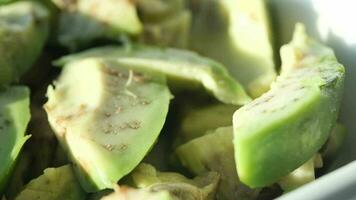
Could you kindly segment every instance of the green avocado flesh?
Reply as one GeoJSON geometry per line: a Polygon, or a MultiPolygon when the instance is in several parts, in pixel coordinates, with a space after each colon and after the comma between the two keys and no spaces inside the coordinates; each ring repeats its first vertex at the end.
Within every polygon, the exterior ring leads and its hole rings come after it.
{"type": "Polygon", "coordinates": [[[207,131],[212,130],[224,126],[232,126],[232,118],[233,114],[238,108],[238,106],[222,104],[211,105],[202,107],[194,108],[186,113],[183,117],[180,127],[178,131],[178,135],[177,135],[179,142],[187,142],[195,138],[205,135],[207,131]]]}
{"type": "Polygon", "coordinates": [[[76,178],[70,165],[66,165],[58,168],[49,168],[45,169],[43,174],[37,178],[31,181],[26,185],[24,189],[14,200],[84,200],[86,195],[80,186],[76,178]]]}
{"type": "Polygon", "coordinates": [[[93,0],[78,0],[74,1],[60,0],[51,0],[60,8],[61,12],[59,19],[58,38],[60,44],[73,50],[79,47],[84,46],[96,39],[106,38],[115,39],[117,40],[121,34],[138,35],[142,30],[142,25],[138,17],[136,7],[132,0],[107,0],[103,1],[93,0]]]}
{"type": "Polygon", "coordinates": [[[211,131],[205,135],[192,140],[178,147],[176,153],[183,166],[185,167],[194,174],[200,175],[209,171],[217,171],[220,175],[220,181],[216,196],[218,200],[243,199],[255,199],[259,193],[259,190],[252,190],[240,182],[237,174],[234,159],[234,148],[232,143],[233,135],[231,126],[229,127],[222,127],[215,130],[211,131]]]}
{"type": "Polygon", "coordinates": [[[152,192],[167,191],[174,197],[178,200],[214,200],[216,189],[218,185],[219,181],[219,174],[215,172],[206,173],[193,179],[189,179],[182,175],[177,173],[171,172],[160,172],[155,169],[152,165],[142,163],[130,174],[130,178],[134,186],[140,188],[145,189],[152,192]]]}
{"type": "Polygon", "coordinates": [[[102,198],[101,200],[178,200],[180,199],[173,198],[168,192],[164,191],[156,192],[152,192],[141,189],[136,189],[125,187],[121,187],[117,189],[116,188],[115,192],[102,198]]]}
{"type": "Polygon", "coordinates": [[[23,145],[30,136],[25,136],[25,132],[30,119],[29,98],[29,90],[25,87],[15,86],[4,89],[0,89],[0,164],[0,194],[1,194],[8,179],[11,175],[11,171],[23,145]]]}
{"type": "Polygon", "coordinates": [[[322,146],[328,138],[331,130],[335,124],[339,109],[341,96],[343,92],[344,72],[344,67],[338,63],[331,49],[308,38],[302,25],[298,25],[295,32],[292,42],[282,47],[281,51],[282,63],[282,73],[272,85],[271,90],[235,112],[233,118],[235,158],[237,170],[241,181],[253,188],[268,186],[294,170],[311,158],[322,146]]]}
{"type": "Polygon", "coordinates": [[[152,44],[160,46],[180,47],[182,48],[187,47],[188,43],[189,34],[191,25],[191,13],[185,6],[185,0],[137,0],[137,8],[140,18],[143,23],[143,31],[138,40],[141,42],[148,44],[152,44]]]}
{"type": "Polygon", "coordinates": [[[54,87],[50,86],[47,91],[48,101],[44,106],[48,115],[49,122],[57,137],[68,152],[74,164],[81,184],[87,192],[96,191],[107,188],[113,188],[117,181],[134,169],[153,146],[162,128],[165,121],[171,96],[164,77],[141,72],[123,67],[116,63],[109,63],[99,59],[83,59],[69,64],[65,66],[60,77],[55,83],[54,87]]]}
{"type": "Polygon", "coordinates": [[[265,1],[257,0],[196,0],[191,2],[191,7],[193,15],[192,26],[189,44],[189,48],[223,63],[237,80],[241,82],[251,96],[256,97],[267,91],[275,78],[276,74],[273,56],[273,50],[270,38],[271,32],[265,1]]]}
{"type": "Polygon", "coordinates": [[[0,85],[8,84],[17,79],[30,68],[40,54],[48,35],[49,25],[49,15],[47,10],[40,4],[33,1],[23,1],[1,6],[0,7],[0,53],[1,57],[0,62],[0,85]]]}
{"type": "Polygon", "coordinates": [[[208,58],[202,57],[195,53],[189,51],[170,48],[162,48],[139,45],[131,45],[133,46],[121,47],[106,47],[93,49],[77,54],[66,56],[58,60],[55,64],[62,65],[79,59],[88,58],[98,58],[103,59],[129,67],[133,69],[138,69],[167,75],[170,81],[179,84],[183,82],[185,83],[185,88],[193,87],[196,88],[196,85],[202,85],[219,100],[224,103],[231,104],[242,105],[251,101],[250,97],[245,92],[242,86],[230,76],[226,69],[220,64],[208,58]]]}

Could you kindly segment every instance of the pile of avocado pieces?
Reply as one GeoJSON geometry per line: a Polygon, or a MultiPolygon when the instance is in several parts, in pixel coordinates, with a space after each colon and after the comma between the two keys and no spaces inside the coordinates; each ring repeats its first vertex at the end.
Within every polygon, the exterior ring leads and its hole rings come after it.
{"type": "MultiPolygon", "coordinates": [[[[332,50],[308,37],[302,24],[297,25],[292,41],[282,47],[280,52],[282,64],[278,77],[275,65],[269,17],[264,0],[140,0],[134,1],[100,0],[41,0],[37,1],[6,1],[0,9],[0,195],[7,199],[27,200],[67,199],[71,200],[90,199],[200,200],[261,199],[273,196],[281,188],[287,192],[315,179],[314,169],[322,166],[323,161],[332,159],[341,143],[345,133],[343,126],[336,123],[343,90],[344,68],[337,60],[332,50]],[[81,52],[65,56],[52,63],[61,69],[59,77],[47,89],[48,102],[42,105],[48,116],[43,114],[36,97],[30,96],[29,87],[20,86],[24,74],[30,70],[45,48],[61,48],[71,52],[81,52]],[[27,183],[24,179],[43,171],[43,174],[27,183]],[[31,132],[27,134],[30,119],[32,124],[31,132]]],[[[34,77],[43,77],[40,70],[34,77]]]]}

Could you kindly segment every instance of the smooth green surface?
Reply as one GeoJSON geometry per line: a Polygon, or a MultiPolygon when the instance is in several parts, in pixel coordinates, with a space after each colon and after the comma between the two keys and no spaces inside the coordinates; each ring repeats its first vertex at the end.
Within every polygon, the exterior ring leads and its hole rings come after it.
{"type": "Polygon", "coordinates": [[[0,164],[0,194],[2,192],[9,176],[11,176],[11,171],[23,145],[29,138],[31,136],[25,136],[26,128],[30,119],[29,98],[29,90],[25,87],[15,86],[4,89],[0,89],[0,164]]]}
{"type": "Polygon", "coordinates": [[[192,140],[178,147],[176,153],[182,165],[194,174],[199,175],[211,171],[217,171],[220,175],[220,181],[217,192],[217,200],[243,199],[255,199],[259,193],[259,190],[252,190],[240,182],[236,170],[234,159],[234,149],[232,141],[233,137],[233,130],[231,126],[228,127],[223,127],[210,131],[205,135],[192,140]]]}
{"type": "Polygon", "coordinates": [[[77,181],[74,173],[70,165],[66,165],[61,167],[55,168],[49,168],[45,169],[43,175],[39,176],[38,178],[34,179],[27,184],[24,189],[14,200],[85,200],[86,194],[80,186],[79,182],[77,181]]]}
{"type": "Polygon", "coordinates": [[[33,1],[21,1],[2,6],[0,6],[0,53],[1,57],[0,62],[0,85],[7,84],[15,80],[18,80],[22,74],[26,72],[32,65],[40,54],[48,35],[49,27],[49,14],[45,7],[38,3],[33,1]]]}
{"type": "Polygon", "coordinates": [[[272,43],[270,37],[272,31],[269,25],[269,18],[266,7],[265,1],[257,0],[190,0],[193,17],[192,27],[189,44],[190,49],[194,50],[204,55],[212,58],[224,64],[235,78],[241,82],[251,96],[256,97],[267,91],[276,76],[275,66],[273,58],[273,52],[272,43]]]}
{"type": "Polygon", "coordinates": [[[149,191],[167,191],[174,197],[178,200],[214,200],[216,191],[219,181],[219,174],[215,172],[211,172],[203,174],[194,178],[195,179],[189,179],[182,175],[178,173],[172,172],[160,172],[155,169],[152,165],[142,163],[134,170],[130,176],[135,187],[147,189],[149,191]]]}
{"type": "Polygon", "coordinates": [[[282,61],[282,73],[273,84],[271,90],[235,112],[233,120],[235,156],[238,174],[242,182],[252,187],[262,187],[272,184],[304,163],[321,148],[326,141],[332,128],[336,122],[343,90],[344,74],[344,67],[338,63],[331,49],[320,44],[307,37],[303,25],[298,25],[292,42],[284,46],[281,51],[282,61]]]}
{"type": "Polygon", "coordinates": [[[69,153],[75,165],[79,180],[86,191],[96,191],[106,188],[113,188],[117,181],[134,169],[153,146],[165,122],[171,95],[163,77],[156,75],[155,76],[127,69],[118,64],[108,63],[99,59],[85,59],[65,65],[60,77],[54,87],[50,86],[47,93],[49,99],[45,106],[49,121],[57,137],[69,153]]]}
{"type": "Polygon", "coordinates": [[[55,62],[56,65],[62,65],[83,58],[98,58],[103,59],[129,67],[133,69],[138,69],[167,75],[172,84],[175,83],[186,89],[189,88],[196,88],[197,85],[202,85],[219,100],[224,103],[242,105],[251,101],[251,99],[245,92],[242,86],[230,76],[228,72],[221,64],[210,59],[189,51],[170,48],[162,48],[140,45],[130,45],[125,47],[106,47],[98,48],[67,56],[64,57],[55,62]],[[184,86],[181,85],[183,82],[184,86]]]}

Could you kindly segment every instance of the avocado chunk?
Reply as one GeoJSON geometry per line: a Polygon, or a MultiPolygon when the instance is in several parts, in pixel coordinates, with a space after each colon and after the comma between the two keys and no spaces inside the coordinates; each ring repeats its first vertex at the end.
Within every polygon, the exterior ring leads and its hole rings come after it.
{"type": "Polygon", "coordinates": [[[27,184],[24,189],[14,200],[74,200],[85,200],[86,193],[82,189],[75,176],[70,165],[66,165],[61,167],[55,168],[49,168],[45,169],[43,175],[39,176],[38,178],[34,179],[27,184]]]}
{"type": "Polygon", "coordinates": [[[193,15],[192,28],[189,43],[191,49],[216,60],[224,64],[236,79],[240,81],[252,97],[257,97],[268,90],[276,75],[271,38],[272,33],[269,23],[269,19],[265,1],[255,0],[191,0],[191,7],[193,15]]]}
{"type": "Polygon", "coordinates": [[[142,163],[129,175],[135,187],[145,189],[149,191],[154,192],[168,191],[175,199],[180,200],[215,200],[215,194],[219,181],[219,174],[215,172],[206,173],[193,179],[189,179],[182,175],[178,173],[170,172],[160,172],[155,169],[152,165],[142,163]]]}
{"type": "Polygon", "coordinates": [[[139,37],[139,41],[147,44],[151,44],[160,46],[164,46],[177,47],[183,48],[187,47],[189,35],[191,24],[191,13],[185,6],[185,0],[137,0],[137,7],[140,18],[143,23],[143,32],[139,37]]]}
{"type": "Polygon", "coordinates": [[[207,131],[216,129],[220,127],[227,126],[232,126],[232,118],[233,114],[238,108],[238,106],[223,104],[214,104],[212,105],[204,106],[202,107],[194,108],[186,113],[183,117],[180,127],[178,131],[178,138],[179,142],[186,142],[201,136],[205,135],[207,131]]]}
{"type": "Polygon", "coordinates": [[[100,39],[105,38],[117,40],[122,34],[133,35],[137,35],[141,33],[142,29],[142,25],[138,17],[136,8],[134,2],[129,0],[107,0],[103,1],[91,0],[78,0],[74,1],[60,0],[52,0],[61,11],[59,18],[58,39],[60,44],[72,50],[75,50],[80,47],[86,46],[95,39],[100,39]]]}
{"type": "Polygon", "coordinates": [[[28,140],[30,136],[25,136],[25,132],[30,119],[29,98],[29,92],[28,88],[20,86],[14,86],[3,89],[0,89],[0,157],[0,193],[2,193],[8,179],[11,175],[12,169],[17,158],[24,143],[28,140]]]}
{"type": "Polygon", "coordinates": [[[30,68],[40,54],[48,35],[49,27],[49,15],[47,9],[40,4],[34,1],[21,1],[6,5],[0,6],[0,53],[1,57],[0,62],[0,85],[8,84],[19,78],[25,72],[30,68]]]}
{"type": "Polygon", "coordinates": [[[200,175],[209,171],[217,171],[220,175],[220,181],[216,196],[218,200],[243,199],[253,199],[257,197],[259,193],[259,190],[254,190],[249,188],[239,181],[234,160],[234,148],[232,143],[233,135],[231,126],[227,127],[222,127],[211,131],[205,135],[192,140],[178,147],[176,153],[183,166],[184,166],[195,175],[200,175]]]}
{"type": "Polygon", "coordinates": [[[64,57],[55,62],[56,65],[62,65],[79,59],[88,58],[98,58],[108,60],[115,63],[135,69],[138,69],[167,75],[172,84],[187,88],[195,88],[201,85],[208,91],[214,95],[219,101],[230,104],[242,105],[252,100],[250,98],[245,92],[242,86],[230,76],[228,72],[221,64],[210,59],[200,56],[193,52],[171,48],[162,48],[140,45],[131,45],[133,46],[121,47],[107,47],[97,48],[80,53],[67,56],[64,57]]]}
{"type": "Polygon", "coordinates": [[[233,117],[235,158],[238,174],[242,182],[252,187],[262,187],[274,183],[282,177],[288,174],[306,162],[319,150],[329,137],[329,133],[336,123],[343,89],[344,77],[344,68],[337,60],[332,50],[313,40],[306,35],[304,26],[299,23],[296,28],[292,42],[282,47],[281,51],[282,63],[282,73],[271,86],[271,90],[235,112],[233,117]]]}
{"type": "Polygon", "coordinates": [[[87,192],[93,192],[107,188],[113,188],[117,181],[134,169],[149,151],[155,142],[164,124],[167,114],[171,95],[163,76],[155,75],[126,68],[116,63],[111,63],[98,59],[83,59],[66,65],[54,86],[50,86],[47,93],[48,101],[44,106],[47,113],[49,122],[57,137],[69,154],[72,160],[80,182],[87,192]]]}
{"type": "Polygon", "coordinates": [[[101,200],[179,200],[174,198],[167,192],[165,191],[156,192],[152,192],[141,189],[136,189],[125,187],[119,187],[115,192],[102,198],[101,200]]]}

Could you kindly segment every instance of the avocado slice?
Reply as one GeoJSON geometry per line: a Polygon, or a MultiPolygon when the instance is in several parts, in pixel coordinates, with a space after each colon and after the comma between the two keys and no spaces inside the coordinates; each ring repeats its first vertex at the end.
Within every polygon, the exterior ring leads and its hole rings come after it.
{"type": "Polygon", "coordinates": [[[143,23],[143,31],[138,40],[143,43],[156,45],[160,46],[164,46],[177,47],[183,48],[187,47],[189,36],[190,29],[191,25],[191,12],[186,8],[184,0],[137,0],[137,7],[140,18],[143,23]]]}
{"type": "Polygon", "coordinates": [[[0,157],[0,193],[2,193],[4,188],[11,173],[12,169],[17,158],[24,143],[28,140],[30,136],[25,136],[26,128],[30,119],[29,98],[29,92],[28,88],[20,86],[14,86],[3,89],[0,89],[0,157]]]}
{"type": "Polygon", "coordinates": [[[205,135],[207,131],[211,130],[215,130],[217,128],[225,126],[232,126],[232,118],[233,114],[238,108],[238,106],[223,104],[215,104],[211,105],[194,108],[186,113],[183,117],[181,124],[179,128],[177,138],[180,143],[184,143],[201,136],[205,135]]]}
{"type": "Polygon", "coordinates": [[[79,59],[88,58],[98,58],[108,60],[114,63],[129,67],[133,69],[138,69],[167,75],[172,84],[178,87],[191,88],[196,88],[201,85],[218,99],[222,102],[229,104],[243,105],[244,104],[251,101],[251,99],[245,92],[242,86],[230,76],[226,69],[219,63],[189,51],[171,48],[160,48],[151,46],[139,45],[132,44],[134,45],[123,47],[117,47],[113,46],[97,48],[64,57],[55,62],[56,65],[63,65],[79,59]]]}
{"type": "Polygon", "coordinates": [[[0,85],[8,84],[16,80],[30,68],[40,54],[47,38],[49,27],[49,14],[45,7],[39,3],[34,1],[22,1],[0,6],[0,53],[1,57],[0,62],[0,85]]]}
{"type": "Polygon", "coordinates": [[[142,25],[138,17],[136,8],[134,2],[129,0],[107,0],[103,1],[91,0],[78,0],[74,1],[60,0],[52,0],[61,11],[59,18],[58,39],[60,44],[72,50],[76,50],[80,47],[86,46],[95,39],[100,39],[105,38],[117,40],[122,34],[133,35],[137,35],[141,33],[142,29],[142,25]]]}
{"type": "Polygon", "coordinates": [[[86,194],[82,189],[79,184],[74,174],[70,165],[66,165],[61,167],[55,168],[49,168],[45,169],[43,175],[39,176],[38,178],[34,179],[27,184],[24,189],[14,200],[74,200],[85,200],[86,194]]]}
{"type": "Polygon", "coordinates": [[[109,63],[99,59],[84,59],[69,64],[65,66],[59,79],[55,82],[55,86],[50,86],[47,93],[48,101],[44,106],[51,126],[62,145],[69,153],[81,184],[87,192],[93,192],[107,188],[113,188],[117,181],[134,169],[149,151],[155,142],[164,124],[167,114],[171,95],[163,77],[126,68],[116,63],[109,63]]]}
{"type": "Polygon", "coordinates": [[[242,182],[254,188],[270,185],[297,168],[307,161],[319,150],[329,137],[329,133],[336,123],[342,95],[345,72],[344,68],[337,60],[332,50],[313,40],[306,35],[304,26],[300,23],[296,28],[292,42],[282,47],[281,51],[282,63],[282,73],[273,84],[270,91],[236,111],[233,117],[235,158],[238,174],[242,182]]]}
{"type": "Polygon", "coordinates": [[[224,64],[236,79],[240,81],[247,90],[250,96],[255,97],[259,96],[268,90],[276,75],[271,37],[272,33],[265,1],[257,0],[190,0],[191,7],[193,15],[192,28],[189,43],[191,49],[200,53],[205,56],[210,57],[224,64]]]}
{"type": "Polygon", "coordinates": [[[140,188],[145,189],[152,192],[163,191],[168,191],[175,199],[180,200],[215,200],[215,194],[219,181],[219,174],[215,172],[206,173],[193,179],[189,179],[182,175],[178,173],[172,172],[160,172],[156,170],[153,166],[148,164],[142,163],[130,174],[130,178],[134,186],[140,188]]]}
{"type": "Polygon", "coordinates": [[[259,189],[251,189],[239,181],[234,160],[234,149],[232,141],[233,137],[233,130],[231,126],[227,127],[222,127],[210,131],[205,135],[192,140],[180,146],[176,150],[176,154],[183,166],[196,175],[200,175],[209,171],[217,171],[220,175],[220,181],[217,192],[216,198],[219,200],[242,199],[255,199],[259,193],[259,189]]]}
{"type": "Polygon", "coordinates": [[[170,195],[168,192],[164,191],[156,192],[152,192],[141,189],[135,189],[127,187],[120,187],[113,192],[113,193],[102,198],[101,200],[178,200],[170,195]]]}

